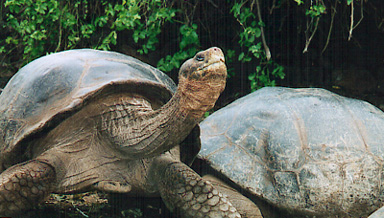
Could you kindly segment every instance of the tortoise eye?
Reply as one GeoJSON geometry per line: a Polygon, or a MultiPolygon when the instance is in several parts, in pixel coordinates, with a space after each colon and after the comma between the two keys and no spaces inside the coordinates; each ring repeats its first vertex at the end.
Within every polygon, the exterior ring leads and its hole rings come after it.
{"type": "Polygon", "coordinates": [[[200,55],[197,55],[196,58],[197,61],[204,61],[204,56],[200,55]]]}

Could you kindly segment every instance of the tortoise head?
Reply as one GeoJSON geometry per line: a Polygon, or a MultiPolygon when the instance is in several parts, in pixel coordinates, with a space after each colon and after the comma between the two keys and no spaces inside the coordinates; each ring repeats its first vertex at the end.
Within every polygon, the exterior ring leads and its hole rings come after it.
{"type": "Polygon", "coordinates": [[[213,107],[221,92],[224,90],[226,81],[227,73],[225,62],[224,55],[221,49],[216,47],[212,47],[204,51],[199,52],[192,58],[186,61],[181,67],[179,73],[179,90],[186,96],[188,100],[186,103],[188,108],[194,111],[196,110],[201,112],[209,110],[213,107]]]}
{"type": "Polygon", "coordinates": [[[221,49],[216,47],[212,47],[204,51],[199,52],[192,58],[186,61],[181,67],[179,73],[179,80],[183,81],[188,80],[194,80],[203,82],[207,81],[208,82],[214,82],[216,81],[220,83],[226,79],[227,74],[224,55],[221,49]]]}

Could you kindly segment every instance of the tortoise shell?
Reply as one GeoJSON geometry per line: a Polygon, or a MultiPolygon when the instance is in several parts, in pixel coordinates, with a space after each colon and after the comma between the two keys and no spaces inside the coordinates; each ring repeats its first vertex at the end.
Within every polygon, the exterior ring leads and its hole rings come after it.
{"type": "Polygon", "coordinates": [[[165,103],[169,100],[176,89],[174,82],[165,74],[151,66],[131,57],[118,53],[85,49],[60,52],[39,58],[20,69],[11,79],[4,89],[0,96],[0,151],[3,161],[7,158],[16,157],[20,152],[25,150],[25,141],[46,129],[55,127],[64,119],[80,109],[90,100],[101,93],[110,92],[118,92],[122,90],[128,90],[141,94],[149,99],[165,103]]]}
{"type": "Polygon", "coordinates": [[[300,214],[321,217],[354,217],[365,216],[381,206],[384,198],[383,186],[384,132],[384,113],[372,105],[364,101],[346,98],[322,89],[311,88],[307,89],[273,88],[263,88],[236,101],[211,115],[200,124],[202,148],[199,154],[199,158],[204,160],[214,169],[256,197],[293,214],[300,214]]]}

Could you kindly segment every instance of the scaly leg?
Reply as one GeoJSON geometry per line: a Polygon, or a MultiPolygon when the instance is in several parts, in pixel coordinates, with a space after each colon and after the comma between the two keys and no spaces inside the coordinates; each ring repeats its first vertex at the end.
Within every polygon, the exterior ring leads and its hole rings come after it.
{"type": "Polygon", "coordinates": [[[224,182],[217,178],[211,175],[206,175],[202,177],[204,179],[211,182],[220,192],[225,194],[229,197],[228,198],[237,209],[243,218],[263,218],[262,214],[260,210],[256,204],[252,201],[224,182]]]}
{"type": "Polygon", "coordinates": [[[0,174],[0,216],[9,216],[31,208],[45,199],[51,191],[55,183],[55,172],[52,166],[36,160],[32,160],[30,161],[15,165],[9,168],[0,174]]]}
{"type": "Polygon", "coordinates": [[[159,158],[159,160],[156,164],[156,176],[155,180],[161,196],[169,209],[179,217],[188,218],[198,218],[202,217],[215,218],[239,218],[241,217],[234,206],[228,201],[226,197],[215,188],[210,182],[203,179],[188,166],[180,162],[171,161],[171,158],[167,164],[167,158],[159,158]]]}

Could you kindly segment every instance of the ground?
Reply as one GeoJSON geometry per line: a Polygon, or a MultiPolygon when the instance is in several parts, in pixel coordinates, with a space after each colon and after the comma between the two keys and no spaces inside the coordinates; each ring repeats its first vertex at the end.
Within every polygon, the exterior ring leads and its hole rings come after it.
{"type": "Polygon", "coordinates": [[[130,198],[126,196],[118,194],[107,194],[94,191],[85,193],[70,195],[51,194],[49,198],[42,204],[41,204],[36,208],[16,217],[17,218],[44,218],[48,217],[67,218],[82,218],[86,217],[99,218],[170,218],[172,217],[169,211],[168,211],[160,198],[130,198]]]}

